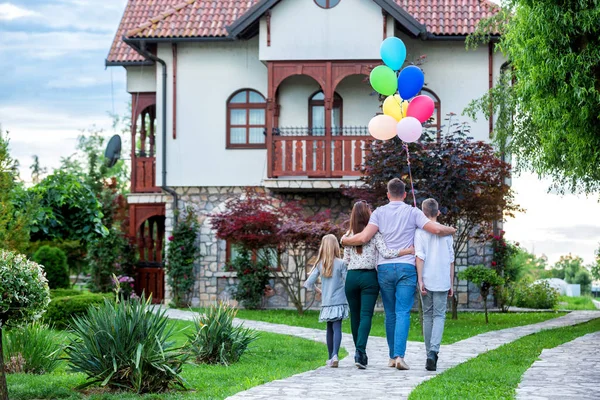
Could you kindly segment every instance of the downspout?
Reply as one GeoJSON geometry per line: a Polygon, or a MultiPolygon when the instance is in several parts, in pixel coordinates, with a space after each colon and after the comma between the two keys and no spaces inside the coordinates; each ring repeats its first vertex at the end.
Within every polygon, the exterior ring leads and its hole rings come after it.
{"type": "Polygon", "coordinates": [[[167,185],[167,172],[166,168],[167,156],[166,148],[167,140],[167,66],[165,61],[152,54],[145,49],[145,42],[140,47],[136,41],[123,37],[123,41],[130,46],[140,54],[146,58],[161,64],[162,68],[162,133],[162,166],[161,177],[162,175],[161,189],[170,194],[173,198],[173,204],[174,226],[176,226],[178,222],[178,217],[177,213],[178,209],[178,195],[175,190],[167,185]]]}

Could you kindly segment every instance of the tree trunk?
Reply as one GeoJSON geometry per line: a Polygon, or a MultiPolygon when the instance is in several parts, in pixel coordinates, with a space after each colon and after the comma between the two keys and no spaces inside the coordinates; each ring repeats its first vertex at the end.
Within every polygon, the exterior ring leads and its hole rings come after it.
{"type": "Polygon", "coordinates": [[[485,323],[488,324],[488,317],[487,300],[487,292],[483,298],[484,305],[485,317],[485,323]]]}
{"type": "Polygon", "coordinates": [[[8,391],[5,372],[4,361],[3,349],[2,338],[2,322],[0,322],[0,400],[7,400],[9,399],[8,395],[8,391]]]}
{"type": "Polygon", "coordinates": [[[458,298],[456,292],[457,291],[455,291],[452,297],[452,320],[458,320],[458,314],[457,310],[458,306],[458,298]]]}

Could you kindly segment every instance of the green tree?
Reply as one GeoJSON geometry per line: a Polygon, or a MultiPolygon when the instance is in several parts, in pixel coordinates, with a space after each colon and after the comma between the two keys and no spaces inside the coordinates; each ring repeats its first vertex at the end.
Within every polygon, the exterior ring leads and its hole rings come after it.
{"type": "Polygon", "coordinates": [[[40,181],[42,176],[46,173],[47,173],[47,168],[40,165],[39,158],[37,155],[33,155],[33,164],[30,166],[32,183],[37,185],[40,181]]]}
{"type": "Polygon", "coordinates": [[[9,152],[9,142],[7,136],[0,127],[0,208],[2,211],[0,214],[0,248],[12,250],[17,250],[22,251],[26,248],[29,241],[29,229],[30,217],[33,206],[32,202],[26,203],[23,208],[16,207],[19,193],[23,193],[23,188],[16,181],[17,176],[16,171],[16,165],[9,152]]]}
{"type": "Polygon", "coordinates": [[[568,283],[576,283],[575,278],[578,272],[583,269],[583,259],[578,256],[573,256],[571,253],[566,256],[561,256],[558,261],[554,264],[552,271],[553,277],[563,279],[568,283]]]}
{"type": "Polygon", "coordinates": [[[595,262],[591,267],[591,274],[594,279],[599,280],[600,280],[600,246],[596,251],[596,257],[595,262]]]}
{"type": "Polygon", "coordinates": [[[43,266],[48,280],[49,287],[53,289],[70,288],[70,283],[67,262],[67,258],[64,252],[60,249],[56,247],[46,246],[41,246],[33,256],[33,261],[43,266]]]}
{"type": "Polygon", "coordinates": [[[547,260],[543,257],[538,257],[531,253],[521,247],[517,247],[515,252],[508,261],[510,268],[522,268],[522,279],[528,282],[532,282],[543,278],[547,278],[551,276],[549,271],[546,270],[547,264],[547,260]]]}
{"type": "Polygon", "coordinates": [[[32,240],[53,240],[57,239],[72,240],[79,240],[85,243],[92,241],[99,237],[107,234],[108,230],[102,223],[103,216],[100,204],[91,190],[75,175],[60,170],[48,176],[37,185],[28,190],[27,196],[39,200],[40,208],[31,225],[31,232],[32,240]]]}
{"type": "Polygon", "coordinates": [[[480,111],[489,119],[491,111],[498,117],[494,131],[496,140],[501,149],[515,155],[518,168],[526,168],[553,178],[555,188],[561,192],[578,190],[593,192],[600,188],[600,120],[600,0],[565,1],[561,0],[506,0],[495,17],[481,21],[475,34],[469,38],[466,45],[471,46],[489,39],[491,33],[500,33],[501,37],[495,48],[502,52],[510,64],[494,88],[485,96],[472,102],[465,112],[473,118],[480,111]]]}
{"type": "Polygon", "coordinates": [[[591,288],[592,278],[590,272],[586,268],[582,268],[582,269],[578,271],[573,280],[573,283],[580,285],[581,290],[581,294],[588,294],[591,292],[591,288]]]}
{"type": "Polygon", "coordinates": [[[458,273],[458,278],[462,280],[466,280],[471,282],[479,287],[480,292],[484,305],[486,325],[489,323],[488,318],[487,298],[491,289],[495,287],[498,287],[504,284],[504,279],[498,275],[495,270],[487,268],[481,264],[476,266],[472,266],[458,273]]]}

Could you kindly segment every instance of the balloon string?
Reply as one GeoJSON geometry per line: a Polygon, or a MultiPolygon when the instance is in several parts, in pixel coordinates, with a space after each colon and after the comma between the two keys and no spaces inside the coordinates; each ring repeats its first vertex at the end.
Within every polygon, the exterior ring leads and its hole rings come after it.
{"type": "Polygon", "coordinates": [[[411,190],[413,197],[414,207],[417,207],[416,199],[413,182],[411,170],[410,156],[408,146],[407,144],[403,144],[403,146],[406,151],[409,176],[411,186],[411,190]]]}

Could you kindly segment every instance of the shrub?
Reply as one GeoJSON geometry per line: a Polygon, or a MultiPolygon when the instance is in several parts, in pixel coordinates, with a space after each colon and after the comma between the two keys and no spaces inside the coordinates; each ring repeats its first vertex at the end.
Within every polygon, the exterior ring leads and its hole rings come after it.
{"type": "Polygon", "coordinates": [[[499,276],[495,270],[487,268],[481,264],[476,266],[472,266],[458,273],[458,278],[460,279],[467,280],[478,286],[483,300],[485,313],[485,319],[487,325],[488,321],[487,297],[491,288],[500,286],[504,284],[503,278],[499,276]]]}
{"type": "Polygon", "coordinates": [[[109,231],[108,235],[101,237],[88,245],[88,252],[86,259],[90,267],[91,279],[89,283],[90,289],[94,292],[101,292],[106,293],[113,290],[113,282],[111,278],[113,274],[130,277],[134,276],[134,270],[136,261],[135,248],[124,235],[121,231],[114,228],[109,231]]]}
{"type": "Polygon", "coordinates": [[[168,238],[169,242],[166,267],[167,281],[172,290],[172,296],[174,304],[178,307],[185,307],[189,306],[190,299],[195,280],[194,267],[194,263],[200,255],[196,243],[199,227],[196,216],[191,209],[187,209],[186,214],[174,229],[172,235],[168,238]]]}
{"type": "Polygon", "coordinates": [[[69,274],[66,254],[57,247],[43,246],[37,250],[33,256],[33,260],[44,267],[44,268],[50,289],[63,288],[69,288],[70,286],[69,274]]]}
{"type": "Polygon", "coordinates": [[[85,374],[88,380],[78,388],[83,388],[97,383],[115,389],[133,390],[138,393],[152,393],[165,391],[175,385],[184,387],[183,380],[180,375],[186,356],[176,347],[171,339],[174,328],[164,316],[165,311],[151,312],[149,300],[134,299],[124,302],[113,303],[107,300],[99,307],[90,307],[85,315],[74,318],[72,326],[74,337],[65,349],[71,370],[85,374]]]}
{"type": "Polygon", "coordinates": [[[515,306],[519,307],[538,309],[552,309],[558,304],[559,298],[559,292],[550,286],[548,282],[542,280],[541,282],[535,283],[529,285],[525,284],[519,286],[516,292],[515,306]]]}
{"type": "Polygon", "coordinates": [[[234,298],[242,304],[245,308],[252,309],[256,309],[261,308],[264,291],[269,280],[270,270],[268,260],[262,258],[255,262],[252,261],[250,253],[247,249],[242,248],[236,257],[229,265],[237,274],[238,281],[234,293],[234,298]]]}
{"type": "Polygon", "coordinates": [[[188,352],[197,363],[216,364],[229,365],[239,360],[250,344],[258,338],[258,334],[251,329],[233,325],[233,321],[237,313],[236,309],[224,304],[217,306],[211,306],[207,311],[205,315],[201,315],[194,320],[195,332],[193,335],[188,335],[189,342],[187,346],[188,352]]]}
{"type": "Polygon", "coordinates": [[[14,328],[4,332],[4,360],[6,364],[11,366],[7,372],[21,372],[35,374],[41,374],[50,373],[60,364],[61,340],[61,336],[47,327],[49,326],[34,321],[33,323],[19,327],[14,328]]]}
{"type": "Polygon", "coordinates": [[[80,295],[91,294],[88,292],[75,289],[53,289],[51,290],[50,291],[50,295],[51,299],[53,299],[61,297],[76,296],[80,295]]]}
{"type": "Polygon", "coordinates": [[[27,259],[23,256],[9,251],[0,250],[0,370],[0,398],[7,399],[8,395],[4,367],[4,358],[2,350],[2,331],[4,327],[27,322],[38,318],[44,311],[50,301],[48,283],[44,274],[42,266],[27,259]]]}
{"type": "Polygon", "coordinates": [[[53,298],[49,305],[46,313],[43,318],[45,322],[52,325],[58,329],[66,329],[70,324],[73,317],[80,316],[86,314],[90,306],[99,306],[103,304],[105,299],[114,299],[114,294],[109,293],[105,294],[86,293],[81,295],[53,298]]]}

